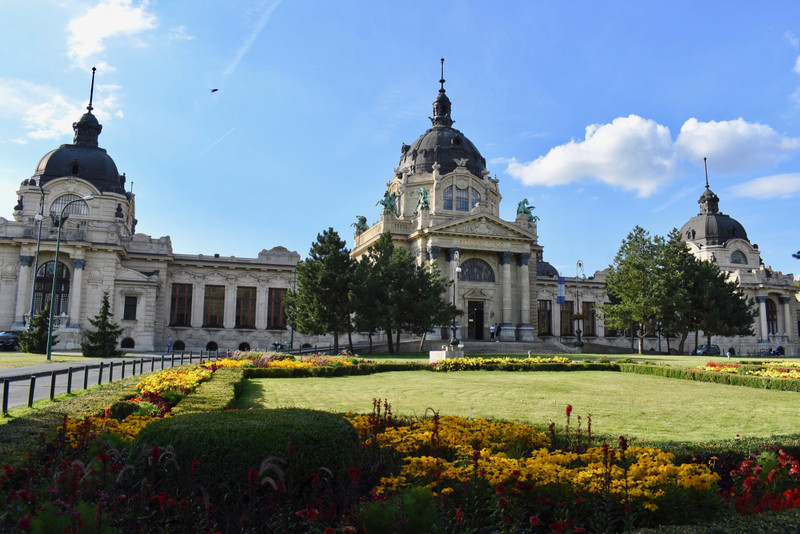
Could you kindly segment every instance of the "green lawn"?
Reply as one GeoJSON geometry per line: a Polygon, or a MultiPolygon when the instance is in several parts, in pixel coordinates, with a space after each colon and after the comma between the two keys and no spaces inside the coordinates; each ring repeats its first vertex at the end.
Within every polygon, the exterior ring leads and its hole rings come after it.
{"type": "Polygon", "coordinates": [[[444,414],[517,420],[543,426],[552,421],[563,426],[566,404],[573,405],[572,425],[577,424],[576,415],[591,415],[594,432],[660,441],[695,441],[732,439],[738,434],[744,437],[762,437],[800,432],[800,397],[797,393],[766,390],[612,372],[505,372],[477,371],[442,373],[416,371],[333,378],[250,379],[239,406],[257,405],[263,407],[301,407],[337,412],[370,412],[373,398],[388,399],[395,414],[422,416],[429,407],[444,414]]]}
{"type": "Polygon", "coordinates": [[[47,364],[52,363],[82,362],[87,360],[80,353],[72,354],[59,354],[53,353],[49,362],[44,354],[35,354],[15,352],[0,352],[0,369],[47,364]]]}

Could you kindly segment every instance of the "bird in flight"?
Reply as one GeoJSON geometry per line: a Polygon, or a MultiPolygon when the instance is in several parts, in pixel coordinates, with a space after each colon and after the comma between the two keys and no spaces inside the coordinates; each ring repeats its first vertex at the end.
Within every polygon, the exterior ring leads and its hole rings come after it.
{"type": "Polygon", "coordinates": [[[213,93],[219,91],[219,89],[215,88],[210,90],[212,91],[211,92],[213,93]]]}

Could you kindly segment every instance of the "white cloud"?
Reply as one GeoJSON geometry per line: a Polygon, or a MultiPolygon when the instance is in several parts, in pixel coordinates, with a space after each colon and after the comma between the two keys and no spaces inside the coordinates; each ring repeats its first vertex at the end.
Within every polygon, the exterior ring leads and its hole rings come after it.
{"type": "Polygon", "coordinates": [[[562,185],[587,179],[593,179],[627,190],[635,190],[640,197],[646,197],[671,180],[675,172],[677,162],[669,129],[653,121],[634,115],[615,119],[611,124],[594,124],[587,127],[584,140],[578,141],[573,140],[566,144],[555,147],[546,154],[529,163],[519,163],[514,159],[508,165],[507,172],[527,185],[562,185]]]}
{"type": "Polygon", "coordinates": [[[766,199],[779,198],[791,198],[796,196],[800,196],[800,173],[789,173],[762,177],[740,184],[731,188],[732,195],[736,197],[742,197],[766,199]]]}
{"type": "MultiPolygon", "coordinates": [[[[72,123],[78,120],[85,111],[85,107],[73,103],[57,91],[49,87],[35,84],[22,80],[0,78],[0,114],[11,117],[14,123],[21,124],[25,134],[21,137],[13,132],[6,132],[10,136],[6,140],[22,145],[30,139],[64,139],[72,134],[72,123]]],[[[115,116],[121,116],[117,101],[117,92],[121,87],[114,85],[98,85],[95,89],[94,112],[100,122],[109,121],[115,116]]]]}
{"type": "Polygon", "coordinates": [[[175,40],[193,40],[195,37],[189,34],[186,26],[178,26],[171,29],[169,33],[169,38],[175,40]]]}
{"type": "Polygon", "coordinates": [[[799,39],[790,31],[786,31],[784,35],[784,37],[794,49],[800,48],[800,39],[799,39]]]}
{"type": "Polygon", "coordinates": [[[795,62],[795,67],[794,65],[793,71],[797,73],[800,73],[800,57],[799,55],[795,62]]]}
{"type": "Polygon", "coordinates": [[[741,118],[730,121],[720,121],[700,122],[693,117],[684,123],[675,144],[676,151],[683,158],[697,163],[707,156],[716,173],[723,173],[752,170],[772,166],[797,152],[800,147],[800,139],[782,136],[769,126],[756,123],[748,123],[741,118]]]}
{"type": "MultiPolygon", "coordinates": [[[[148,5],[148,0],[141,0],[138,5],[134,5],[132,0],[101,0],[98,4],[90,9],[84,14],[71,20],[68,25],[68,54],[80,67],[85,68],[89,66],[89,59],[99,54],[105,50],[105,41],[116,36],[132,36],[138,33],[155,28],[157,24],[156,16],[147,11],[148,5]]],[[[105,70],[113,70],[105,63],[105,70]]]]}

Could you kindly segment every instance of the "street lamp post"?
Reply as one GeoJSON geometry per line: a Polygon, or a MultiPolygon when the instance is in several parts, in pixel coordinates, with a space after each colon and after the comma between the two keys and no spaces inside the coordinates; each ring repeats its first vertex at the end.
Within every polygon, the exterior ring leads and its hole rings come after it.
{"type": "Polygon", "coordinates": [[[52,345],[52,338],[55,307],[55,300],[58,271],[58,262],[61,236],[63,225],[66,219],[65,214],[67,208],[72,204],[81,201],[88,201],[94,198],[91,194],[82,198],[73,200],[64,205],[61,211],[58,221],[58,225],[57,244],[54,263],[54,269],[51,292],[50,307],[50,312],[48,328],[47,347],[46,356],[48,361],[51,361],[52,345]]]}
{"type": "MultiPolygon", "coordinates": [[[[460,254],[458,250],[455,250],[452,257],[454,265],[453,270],[453,307],[456,308],[456,300],[458,276],[461,271],[460,264],[460,254]]],[[[452,335],[450,341],[450,343],[452,350],[457,350],[459,343],[457,336],[456,315],[454,312],[452,326],[452,335]]]]}
{"type": "Polygon", "coordinates": [[[30,312],[28,321],[28,325],[30,326],[30,322],[33,318],[35,307],[37,272],[39,259],[44,210],[44,191],[40,184],[41,197],[40,200],[40,213],[35,215],[34,220],[38,222],[39,225],[37,239],[37,245],[33,270],[33,280],[31,302],[30,312]]]}

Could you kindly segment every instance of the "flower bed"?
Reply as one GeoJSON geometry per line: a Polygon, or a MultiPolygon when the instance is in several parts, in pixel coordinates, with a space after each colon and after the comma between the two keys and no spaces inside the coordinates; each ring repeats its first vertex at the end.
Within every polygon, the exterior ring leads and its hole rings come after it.
{"type": "Polygon", "coordinates": [[[506,366],[510,365],[515,366],[520,365],[527,366],[531,366],[539,364],[569,364],[573,362],[568,358],[557,356],[544,358],[544,357],[537,356],[529,358],[496,357],[490,358],[484,358],[466,357],[440,360],[433,365],[434,369],[440,371],[457,371],[470,370],[489,369],[495,367],[506,366]]]}

